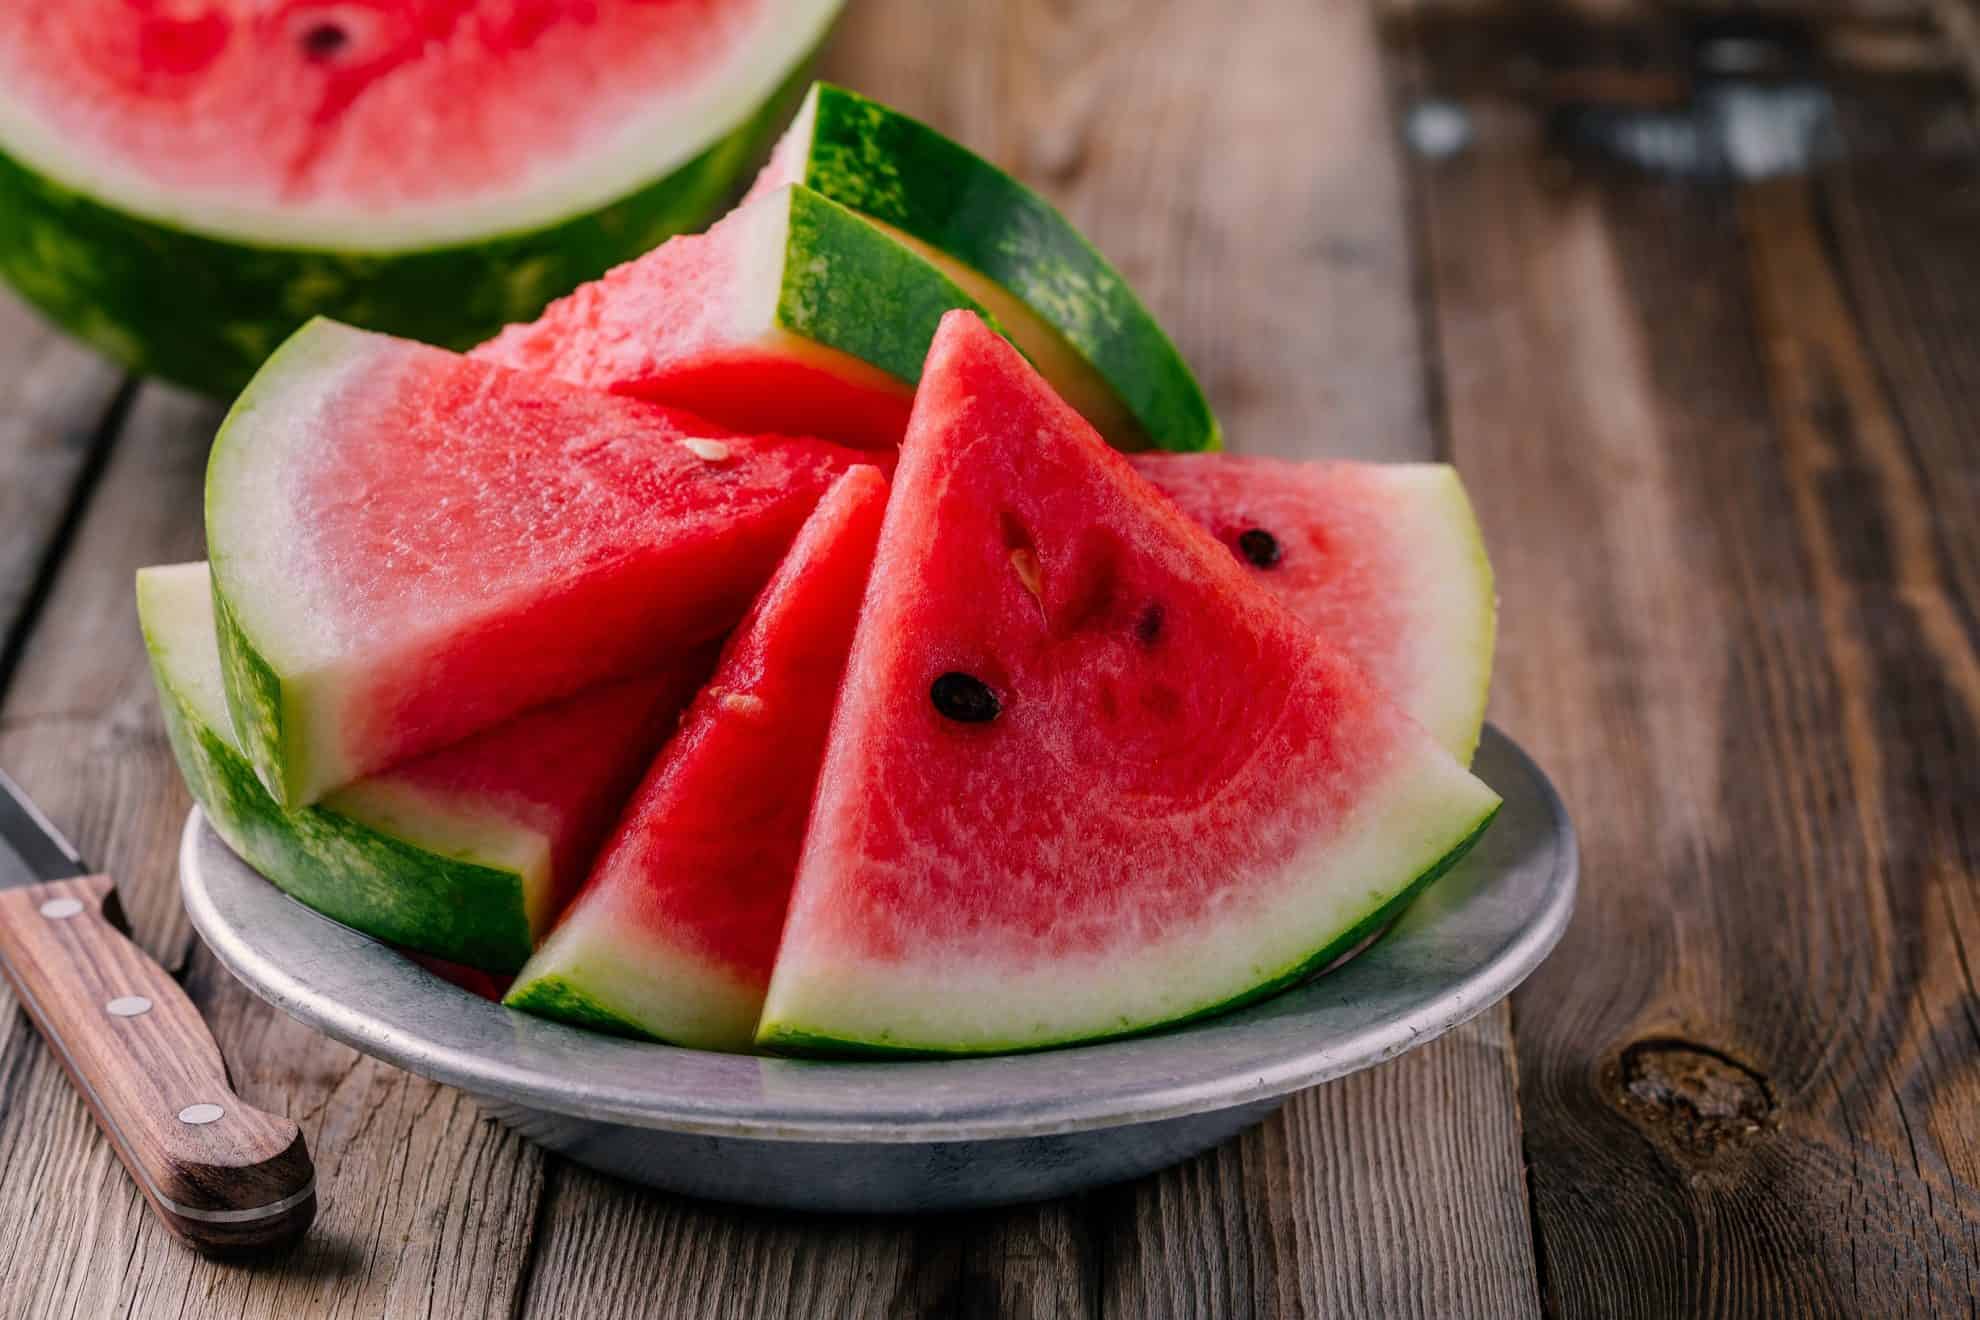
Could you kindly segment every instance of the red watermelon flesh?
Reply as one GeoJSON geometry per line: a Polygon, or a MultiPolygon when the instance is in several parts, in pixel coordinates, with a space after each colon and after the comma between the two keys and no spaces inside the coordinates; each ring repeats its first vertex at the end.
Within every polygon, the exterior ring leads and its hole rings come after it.
{"type": "Polygon", "coordinates": [[[745,611],[819,496],[855,455],[817,440],[739,435],[681,413],[470,360],[441,350],[318,321],[298,333],[257,377],[223,427],[208,468],[206,513],[230,709],[244,749],[278,800],[300,806],[332,787],[486,728],[522,710],[640,670],[726,632],[745,611]]]}
{"type": "Polygon", "coordinates": [[[722,656],[718,669],[641,785],[573,907],[518,977],[507,1001],[517,1007],[586,1024],[630,1030],[685,1046],[744,1050],[752,1041],[779,938],[834,701],[840,683],[886,501],[887,483],[877,468],[855,467],[827,493],[722,656]]]}
{"type": "Polygon", "coordinates": [[[1447,465],[1288,461],[1217,454],[1181,455],[1134,455],[1135,469],[1224,544],[1253,575],[1311,627],[1346,651],[1380,687],[1460,759],[1468,761],[1479,737],[1491,672],[1495,614],[1492,574],[1475,518],[1457,472],[1447,465]]]}
{"type": "Polygon", "coordinates": [[[535,322],[511,326],[472,353],[478,358],[621,394],[667,402],[749,429],[824,435],[872,447],[896,443],[905,426],[912,397],[911,384],[791,333],[776,324],[773,304],[781,289],[781,257],[788,238],[788,189],[739,208],[702,234],[677,237],[553,303],[535,322]]]}
{"type": "Polygon", "coordinates": [[[0,6],[0,76],[23,119],[16,132],[63,143],[81,168],[124,178],[124,187],[237,212],[245,219],[355,217],[375,225],[379,212],[515,207],[514,197],[560,191],[568,211],[583,211],[625,188],[627,171],[617,164],[645,134],[649,161],[666,148],[653,137],[684,135],[677,121],[721,114],[726,91],[762,45],[786,45],[778,29],[811,21],[774,0],[295,0],[64,0],[0,6]]]}
{"type": "Polygon", "coordinates": [[[466,739],[405,762],[387,773],[355,783],[332,795],[330,802],[340,813],[363,821],[454,821],[463,834],[478,822],[506,836],[533,836],[547,846],[547,884],[526,890],[528,926],[539,935],[548,931],[581,884],[600,845],[655,751],[665,741],[714,659],[712,645],[699,648],[659,671],[602,685],[520,715],[466,739]]]}
{"type": "Polygon", "coordinates": [[[399,948],[398,952],[437,977],[479,998],[499,1002],[512,982],[512,977],[451,962],[414,950],[399,948]]]}
{"type": "Polygon", "coordinates": [[[937,335],[916,401],[826,756],[758,1039],[770,1048],[965,1053],[1028,1048],[1132,1032],[1202,1014],[1283,984],[1333,955],[1465,850],[1495,812],[1499,800],[1372,685],[1345,655],[1312,633],[1105,444],[998,336],[969,314],[950,314],[937,335]]]}

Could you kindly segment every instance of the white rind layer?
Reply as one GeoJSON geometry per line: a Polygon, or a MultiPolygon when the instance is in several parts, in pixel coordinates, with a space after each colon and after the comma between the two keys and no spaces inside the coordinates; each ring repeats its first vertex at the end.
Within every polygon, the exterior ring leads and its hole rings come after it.
{"type": "Polygon", "coordinates": [[[146,177],[114,157],[88,158],[17,98],[0,94],[0,149],[47,179],[107,206],[179,230],[235,242],[351,253],[404,251],[442,247],[539,229],[592,212],[681,167],[746,120],[820,42],[844,0],[767,0],[750,29],[735,35],[728,60],[706,71],[692,86],[670,93],[591,149],[546,162],[530,175],[481,197],[423,202],[379,214],[375,207],[325,199],[302,203],[228,197],[213,191],[189,193],[146,177]]]}
{"type": "Polygon", "coordinates": [[[338,412],[337,402],[354,381],[377,397],[389,397],[391,360],[421,354],[402,341],[319,318],[307,324],[273,354],[226,417],[209,459],[205,490],[205,516],[212,570],[233,612],[265,660],[289,678],[323,664],[341,649],[333,601],[311,599],[307,589],[320,575],[305,568],[305,539],[293,522],[290,484],[306,458],[318,451],[338,412]]]}
{"type": "MultiPolygon", "coordinates": [[[[1466,841],[1497,807],[1500,798],[1451,758],[1412,738],[1420,750],[1395,757],[1386,776],[1365,794],[1339,832],[1301,853],[1279,871],[1230,888],[1231,901],[1209,920],[1151,943],[1021,965],[993,954],[980,956],[946,945],[922,958],[878,961],[816,939],[801,907],[792,909],[766,1000],[758,1039],[775,1044],[779,1036],[895,1049],[961,1053],[1033,1048],[1132,1032],[1209,1011],[1294,974],[1321,950],[1376,912],[1466,841]]],[[[830,902],[829,886],[801,887],[798,894],[830,902]]]]}
{"type": "Polygon", "coordinates": [[[1485,714],[1495,647],[1496,601],[1493,574],[1476,517],[1457,471],[1447,464],[1387,464],[1378,470],[1396,497],[1386,506],[1395,516],[1393,543],[1405,549],[1402,565],[1407,574],[1396,594],[1411,603],[1412,669],[1406,690],[1389,694],[1459,760],[1468,764],[1475,750],[1485,714]]]}
{"type": "Polygon", "coordinates": [[[582,895],[516,977],[514,993],[526,991],[532,982],[551,977],[581,987],[584,1000],[677,1046],[735,1052],[748,1050],[754,1038],[761,1004],[760,991],[709,960],[689,953],[653,932],[650,919],[619,912],[612,896],[594,892],[582,895]]]}
{"type": "MultiPolygon", "coordinates": [[[[301,562],[306,546],[288,514],[293,502],[285,488],[322,435],[337,399],[353,380],[376,392],[390,390],[389,359],[407,356],[405,342],[320,319],[307,323],[270,358],[228,414],[210,456],[206,483],[205,518],[214,583],[262,660],[280,673],[284,727],[328,730],[343,725],[343,698],[353,685],[333,661],[343,650],[335,602],[311,597],[308,588],[322,577],[301,562]]],[[[296,784],[328,787],[350,782],[353,770],[335,739],[317,738],[291,750],[302,758],[291,774],[296,784]]]]}
{"type": "MultiPolygon", "coordinates": [[[[544,931],[552,920],[551,841],[547,835],[494,812],[460,803],[387,772],[349,785],[325,797],[318,808],[381,835],[440,857],[517,875],[531,930],[544,931]]],[[[204,561],[142,569],[136,584],[147,639],[177,696],[197,720],[241,755],[227,704],[215,631],[210,571],[204,561]]]]}

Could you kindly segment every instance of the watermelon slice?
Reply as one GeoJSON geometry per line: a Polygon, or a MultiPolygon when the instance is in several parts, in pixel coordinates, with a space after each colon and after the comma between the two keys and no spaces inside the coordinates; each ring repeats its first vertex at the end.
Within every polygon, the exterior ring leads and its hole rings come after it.
{"type": "Polygon", "coordinates": [[[708,649],[655,673],[606,684],[335,792],[316,806],[286,813],[267,795],[234,736],[225,700],[207,565],[196,563],[141,570],[136,601],[169,738],[189,788],[217,832],[240,855],[292,896],[340,921],[385,940],[472,968],[508,972],[518,968],[576,888],[625,797],[714,659],[708,649]]]}
{"type": "Polygon", "coordinates": [[[1024,1049],[1130,1033],[1216,1011],[1286,984],[1336,956],[1463,853],[1491,819],[1499,799],[1118,457],[1004,342],[971,316],[945,319],[924,373],[846,674],[758,1038],[767,1048],[964,1053],[1024,1049]]]}
{"type": "Polygon", "coordinates": [[[872,448],[891,447],[899,442],[928,345],[943,312],[977,304],[934,267],[838,205],[805,188],[781,188],[762,194],[702,235],[677,238],[552,305],[535,323],[510,327],[473,354],[487,361],[552,375],[585,386],[686,407],[745,430],[801,432],[872,448]]]}
{"type": "Polygon", "coordinates": [[[843,88],[815,84],[752,192],[801,183],[850,208],[934,263],[991,312],[1060,393],[1118,448],[1218,449],[1221,431],[1198,384],[1176,348],[1120,275],[1052,205],[988,161],[916,120],[843,88]]]}
{"type": "Polygon", "coordinates": [[[204,389],[233,393],[277,344],[313,312],[463,348],[666,237],[704,224],[767,146],[803,87],[802,69],[841,0],[539,0],[504,5],[463,0],[64,0],[0,5],[0,272],[58,321],[129,364],[204,389]]]}
{"type": "Polygon", "coordinates": [[[277,352],[236,405],[217,438],[207,473],[206,521],[228,698],[241,744],[272,794],[288,808],[316,801],[325,791],[604,680],[631,675],[724,633],[740,618],[822,492],[855,455],[817,440],[738,436],[686,415],[482,363],[432,348],[317,320],[277,352]]]}
{"type": "Polygon", "coordinates": [[[518,978],[506,1002],[532,1012],[701,1048],[740,1050],[751,1044],[773,962],[829,724],[886,502],[886,482],[877,469],[862,466],[847,473],[819,505],[749,617],[732,639],[714,676],[645,780],[577,901],[518,978]]]}
{"type": "Polygon", "coordinates": [[[1469,762],[1481,731],[1491,672],[1496,609],[1491,569],[1474,514],[1456,470],[1443,464],[1300,463],[1223,455],[1140,455],[1133,460],[1138,471],[1208,530],[1316,632],[1340,645],[1367,674],[1460,760],[1469,762]]]}

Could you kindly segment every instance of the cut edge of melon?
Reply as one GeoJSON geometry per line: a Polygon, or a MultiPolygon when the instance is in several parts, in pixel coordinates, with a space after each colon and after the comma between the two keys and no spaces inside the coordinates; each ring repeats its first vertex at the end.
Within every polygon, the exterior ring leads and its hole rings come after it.
{"type": "MultiPolygon", "coordinates": [[[[1180,1017],[1102,1037],[969,1051],[973,1054],[1029,1052],[1123,1039],[1180,1029],[1269,998],[1321,972],[1393,923],[1425,890],[1458,864],[1489,828],[1500,808],[1495,805],[1466,838],[1397,894],[1298,965],[1269,981],[1241,994],[1180,1017]]],[[[757,1041],[760,1047],[772,1052],[852,1058],[897,1059],[953,1057],[956,1052],[906,1046],[888,1045],[816,1034],[793,1028],[778,1028],[774,1039],[757,1041]]]]}
{"type": "Polygon", "coordinates": [[[587,901],[589,895],[573,906],[525,965],[503,1002],[511,1007],[585,1026],[604,1019],[621,1031],[683,1047],[736,1052],[750,1049],[759,1018],[760,992],[736,979],[723,977],[719,968],[661,938],[652,938],[637,920],[620,920],[613,901],[587,901]],[[641,1024],[656,1022],[675,1024],[664,1036],[641,1024]]]}
{"type": "Polygon", "coordinates": [[[1461,764],[1470,764],[1482,731],[1494,662],[1497,604],[1494,576],[1478,519],[1456,468],[1443,462],[1376,465],[1386,483],[1416,486],[1418,497],[1395,502],[1408,515],[1395,531],[1409,578],[1405,595],[1421,618],[1431,620],[1415,659],[1414,691],[1397,699],[1461,764]]]}
{"type": "Polygon", "coordinates": [[[343,786],[326,795],[315,807],[341,817],[360,827],[401,839],[418,838],[421,850],[455,863],[516,876],[525,919],[534,939],[548,929],[555,917],[551,839],[543,832],[404,780],[387,771],[343,786]]]}
{"type": "Polygon", "coordinates": [[[189,790],[216,833],[263,876],[307,905],[370,935],[465,965],[509,973],[526,961],[534,938],[529,912],[531,886],[547,892],[548,840],[515,848],[544,856],[544,869],[535,877],[476,856],[432,851],[381,831],[361,817],[320,806],[287,812],[270,796],[234,736],[223,688],[206,563],[195,562],[141,569],[136,578],[136,603],[169,740],[189,790]],[[373,896],[395,895],[397,904],[351,898],[353,886],[366,879],[373,896]],[[418,890],[431,921],[403,900],[418,890]],[[394,917],[395,905],[410,915],[394,917]]]}
{"type": "Polygon", "coordinates": [[[795,971],[780,953],[757,1034],[759,1048],[800,1053],[962,1055],[1021,1052],[1137,1035],[1200,1019],[1272,994],[1339,956],[1459,861],[1488,827],[1502,803],[1498,795],[1449,757],[1422,744],[1426,755],[1412,758],[1355,809],[1355,824],[1285,866],[1287,880],[1246,917],[1244,931],[1266,933],[1272,944],[1247,958],[1215,956],[1200,925],[1149,949],[1017,970],[948,957],[922,974],[871,973],[872,962],[842,966],[837,972],[795,971]],[[1037,1024],[1027,1033],[954,1027],[976,1015],[986,1024],[1023,1015],[1037,1024]],[[1399,838],[1418,843],[1399,865],[1380,861],[1399,838]],[[1345,886],[1330,876],[1389,876],[1345,886]],[[1137,1015],[1137,1003],[1162,1003],[1159,1011],[1137,1015]]]}
{"type": "Polygon", "coordinates": [[[822,81],[813,83],[767,165],[763,179],[802,183],[854,213],[934,266],[1001,322],[1002,331],[1033,361],[1061,394],[1117,447],[1212,451],[1222,449],[1222,429],[1179,349],[1115,268],[1057,208],[998,166],[924,123],[847,89],[822,81]],[[816,148],[820,106],[829,97],[840,118],[889,127],[941,156],[940,187],[944,198],[966,198],[975,210],[1000,201],[1002,220],[974,260],[902,225],[913,180],[904,177],[898,160],[878,159],[870,148],[835,168],[820,162],[816,148]],[[1095,306],[1101,323],[1082,327],[1075,306],[1095,306]],[[1173,436],[1151,422],[1150,414],[1177,418],[1173,436]],[[1122,379],[1144,378],[1139,407],[1122,379]],[[1108,353],[1108,347],[1124,335],[1137,340],[1130,348],[1108,353]],[[1003,277],[980,257],[998,255],[1007,267],[1003,277]],[[1028,275],[1031,288],[1009,277],[1020,270],[1028,275]],[[1045,309],[1058,301],[1057,317],[1045,309]]]}
{"type": "Polygon", "coordinates": [[[17,101],[0,96],[0,149],[43,178],[118,212],[142,218],[166,229],[251,245],[356,254],[441,249],[542,229],[601,208],[669,175],[743,123],[814,55],[845,0],[772,0],[752,29],[736,36],[726,66],[702,79],[699,86],[621,124],[608,144],[576,154],[497,195],[465,203],[437,201],[407,207],[402,215],[382,217],[370,209],[331,205],[298,208],[275,202],[229,202],[213,197],[190,199],[167,185],[139,177],[115,159],[91,162],[17,101]]]}
{"type": "Polygon", "coordinates": [[[222,669],[235,736],[268,790],[284,807],[298,807],[351,778],[348,764],[325,739],[303,747],[295,732],[302,727],[337,728],[334,677],[318,657],[302,654],[313,645],[327,653],[335,643],[327,625],[332,612],[297,589],[310,578],[293,566],[295,531],[278,513],[287,507],[281,487],[292,454],[312,441],[314,419],[350,378],[402,342],[317,317],[304,324],[272,355],[229,410],[213,442],[205,479],[204,510],[222,669]],[[277,654],[270,637],[287,639],[289,654],[277,654]],[[243,588],[250,577],[268,588],[256,593],[243,588]]]}

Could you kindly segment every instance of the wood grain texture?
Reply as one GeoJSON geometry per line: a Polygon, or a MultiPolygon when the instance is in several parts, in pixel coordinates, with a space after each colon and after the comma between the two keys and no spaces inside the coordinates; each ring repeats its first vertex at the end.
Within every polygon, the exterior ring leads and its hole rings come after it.
{"type": "Polygon", "coordinates": [[[122,374],[103,359],[41,322],[10,294],[0,290],[0,686],[16,657],[26,616],[60,549],[67,522],[118,419],[124,384],[122,374]]]}
{"type": "Polygon", "coordinates": [[[4,990],[0,995],[0,1232],[11,1245],[0,1257],[0,1309],[27,1316],[504,1314],[512,1309],[528,1259],[543,1165],[538,1153],[485,1120],[466,1098],[338,1047],[250,997],[194,945],[176,894],[176,838],[188,804],[159,722],[131,598],[135,568],[202,554],[198,513],[205,455],[221,410],[168,388],[145,386],[120,431],[0,711],[0,761],[92,861],[119,875],[121,899],[141,944],[184,978],[231,1067],[235,1090],[246,1102],[299,1123],[316,1158],[322,1213],[300,1250],[259,1268],[202,1260],[159,1229],[67,1081],[4,990]]]}
{"type": "MultiPolygon", "coordinates": [[[[1626,165],[1574,128],[1582,108],[1531,100],[1532,70],[1478,67],[1455,28],[1427,45],[1399,41],[1413,96],[1456,99],[1474,135],[1467,150],[1418,166],[1453,447],[1480,507],[1506,596],[1495,712],[1551,770],[1582,829],[1585,893],[1562,947],[1515,999],[1522,1107],[1547,1303],[1564,1315],[1966,1315],[1980,1277],[1979,1049],[1973,976],[1980,710],[1968,589],[1980,449],[1944,428],[1969,406],[1945,387],[1972,371],[1973,347],[1932,332],[1929,364],[1898,297],[1969,307],[1978,292],[1969,257],[1900,292],[1882,266],[1898,258],[1871,237],[1852,157],[1810,179],[1662,176],[1626,165]],[[1905,426],[1890,384],[1905,367],[1906,409],[1937,420],[1932,436],[1905,426]],[[1821,203],[1829,189],[1845,199],[1837,227],[1821,203]]],[[[1970,177],[1910,155],[1912,230],[1950,235],[1970,177]]]]}
{"type": "Polygon", "coordinates": [[[291,1246],[315,1217],[314,1172],[297,1125],[252,1107],[233,1093],[217,1046],[198,1011],[177,981],[118,930],[114,882],[107,876],[85,876],[0,891],[0,971],[71,1079],[150,1205],[168,1231],[209,1255],[291,1246]]]}

